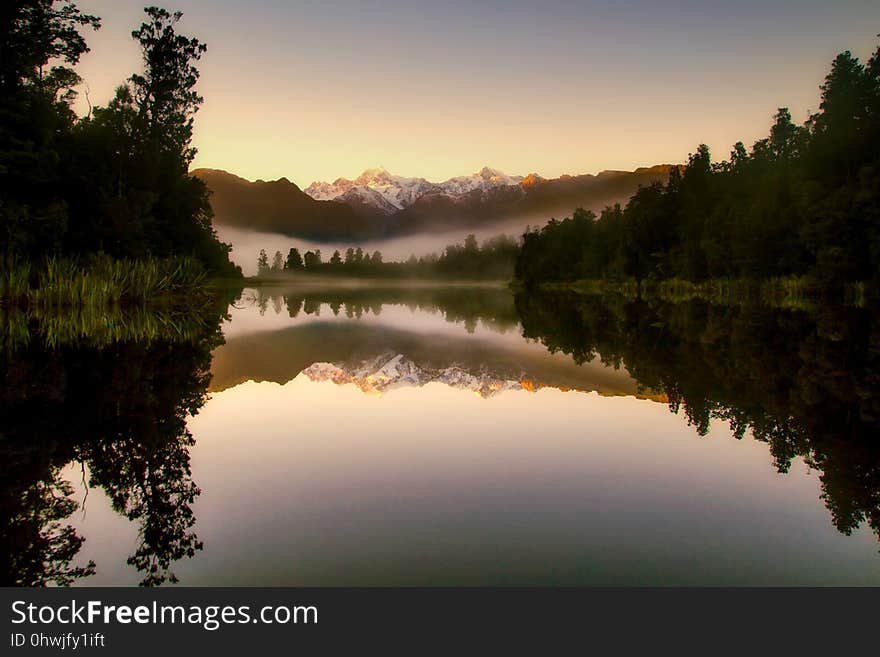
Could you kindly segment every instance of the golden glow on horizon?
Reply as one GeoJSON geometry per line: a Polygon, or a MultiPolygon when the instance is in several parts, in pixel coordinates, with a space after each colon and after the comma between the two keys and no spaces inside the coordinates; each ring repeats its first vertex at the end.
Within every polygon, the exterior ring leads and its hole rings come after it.
{"type": "MultiPolygon", "coordinates": [[[[193,166],[223,169],[252,180],[286,177],[302,187],[314,181],[356,176],[380,164],[393,173],[438,181],[491,166],[514,176],[536,172],[546,177],[683,162],[701,141],[708,143],[716,159],[725,158],[736,140],[749,144],[766,135],[775,108],[787,105],[798,122],[818,105],[818,88],[835,53],[848,48],[864,59],[873,49],[880,6],[858,12],[812,7],[780,17],[773,13],[754,17],[744,8],[737,24],[755,28],[736,38],[708,8],[651,22],[652,6],[606,12],[583,7],[531,13],[519,5],[498,13],[486,7],[468,13],[383,3],[369,12],[358,4],[350,7],[249,5],[178,0],[185,14],[182,29],[208,43],[199,90],[207,101],[196,118],[195,146],[200,150],[193,166]],[[702,29],[687,43],[680,38],[696,24],[702,29]]],[[[87,82],[91,104],[106,104],[115,87],[140,65],[138,52],[128,33],[141,21],[141,2],[80,0],[82,9],[102,15],[105,27],[87,37],[92,49],[77,69],[87,82]]],[[[76,109],[88,111],[84,93],[76,109]]]]}

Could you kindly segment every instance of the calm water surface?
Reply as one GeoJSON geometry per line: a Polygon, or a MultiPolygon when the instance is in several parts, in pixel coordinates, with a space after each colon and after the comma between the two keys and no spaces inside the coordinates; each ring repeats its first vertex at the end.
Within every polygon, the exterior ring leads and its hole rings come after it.
{"type": "Polygon", "coordinates": [[[7,499],[18,490],[6,545],[12,578],[68,571],[72,582],[95,585],[131,585],[179,580],[182,585],[603,584],[880,584],[878,544],[877,349],[880,344],[872,312],[856,309],[789,311],[546,297],[518,297],[498,288],[246,290],[222,322],[222,338],[191,345],[159,341],[52,348],[31,344],[5,360],[6,377],[34,377],[46,390],[4,402],[12,413],[57,416],[13,423],[7,437],[75,432],[79,443],[42,452],[16,445],[7,470],[7,499]],[[39,536],[66,534],[68,554],[46,544],[23,557],[23,536],[39,536]],[[54,512],[15,507],[52,491],[70,503],[54,512]],[[94,574],[75,571],[93,561],[94,574]]]}

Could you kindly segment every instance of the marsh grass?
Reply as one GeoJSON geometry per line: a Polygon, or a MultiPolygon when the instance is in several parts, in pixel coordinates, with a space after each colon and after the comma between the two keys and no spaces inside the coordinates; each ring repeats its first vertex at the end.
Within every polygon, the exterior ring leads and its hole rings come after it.
{"type": "Polygon", "coordinates": [[[100,255],[85,262],[56,258],[47,259],[38,266],[28,262],[6,261],[0,275],[0,347],[14,349],[28,345],[35,338],[46,346],[55,347],[75,342],[102,347],[119,341],[194,340],[205,334],[205,311],[215,306],[216,291],[200,263],[192,258],[133,260],[116,260],[100,255]]]}
{"type": "Polygon", "coordinates": [[[48,258],[38,267],[23,261],[7,261],[0,277],[0,300],[7,305],[20,305],[44,307],[106,307],[120,305],[147,304],[167,301],[168,295],[191,293],[203,287],[207,279],[206,272],[197,260],[186,257],[139,260],[118,260],[105,256],[97,256],[84,263],[74,260],[58,258],[48,258]]]}

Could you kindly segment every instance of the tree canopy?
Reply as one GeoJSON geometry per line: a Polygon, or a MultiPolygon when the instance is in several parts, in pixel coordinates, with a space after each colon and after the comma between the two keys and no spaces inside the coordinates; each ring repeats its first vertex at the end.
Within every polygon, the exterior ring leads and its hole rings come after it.
{"type": "Polygon", "coordinates": [[[832,290],[855,281],[877,281],[880,276],[880,47],[865,65],[847,51],[837,56],[821,89],[820,109],[802,125],[794,124],[788,108],[778,108],[769,133],[749,150],[739,141],[726,161],[712,163],[708,147],[702,143],[683,166],[672,172],[667,182],[640,188],[624,207],[607,207],[599,216],[580,209],[563,221],[551,220],[544,228],[525,233],[515,275],[524,284],[582,279],[683,279],[738,278],[759,280],[785,276],[807,277],[818,289],[832,290]]]}
{"type": "Polygon", "coordinates": [[[77,117],[71,106],[80,79],[73,68],[88,48],[83,31],[101,26],[97,17],[81,13],[75,3],[46,0],[10,0],[0,11],[0,252],[7,259],[38,259],[53,255],[80,257],[103,253],[120,258],[194,256],[214,273],[237,274],[228,257],[230,247],[219,242],[211,223],[212,215],[207,186],[187,173],[195,151],[191,144],[194,115],[203,99],[195,90],[199,75],[196,64],[207,48],[197,39],[176,32],[181,13],[146,7],[146,21],[131,34],[141,48],[143,68],[120,85],[108,105],[94,108],[86,117],[77,117]]]}

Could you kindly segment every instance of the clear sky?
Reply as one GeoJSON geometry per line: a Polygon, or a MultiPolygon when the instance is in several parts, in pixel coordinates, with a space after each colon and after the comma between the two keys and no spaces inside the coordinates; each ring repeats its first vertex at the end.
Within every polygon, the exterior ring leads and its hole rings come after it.
{"type": "MultiPolygon", "coordinates": [[[[865,60],[880,41],[880,3],[875,0],[578,1],[342,0],[338,1],[256,0],[153,0],[156,4],[185,12],[181,30],[208,43],[199,89],[206,101],[196,120],[197,167],[222,168],[250,179],[287,177],[298,184],[358,175],[363,169],[381,165],[396,173],[440,180],[491,166],[512,174],[538,172],[545,177],[683,161],[699,142],[707,142],[716,157],[724,157],[739,138],[749,144],[766,134],[775,108],[787,105],[798,122],[818,106],[819,87],[835,54],[847,48],[865,60]]],[[[106,104],[115,86],[139,67],[139,52],[129,33],[140,24],[145,0],[78,0],[80,8],[103,17],[103,30],[87,36],[92,49],[78,69],[88,84],[92,104],[106,104]]]]}

